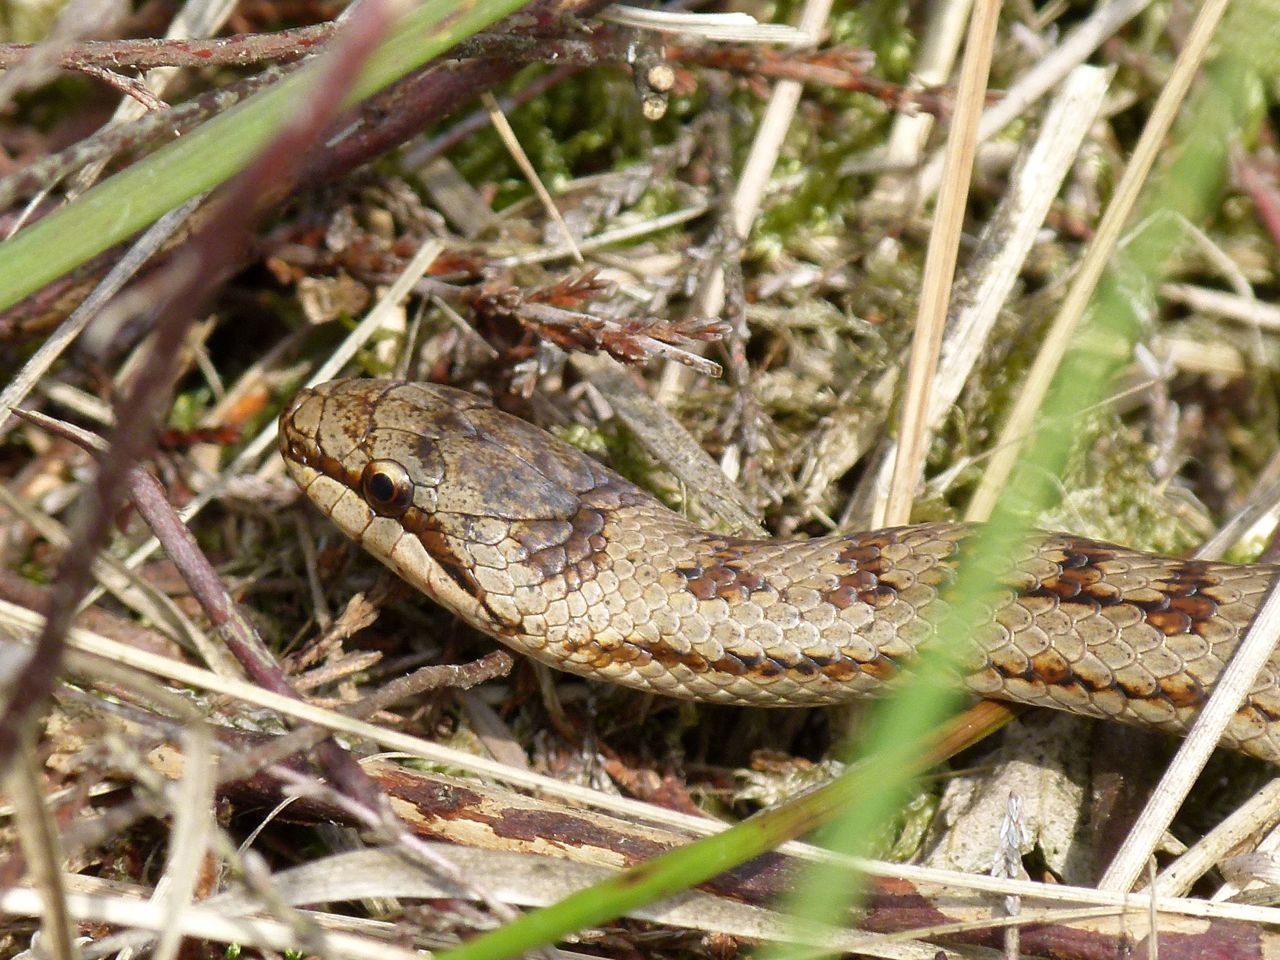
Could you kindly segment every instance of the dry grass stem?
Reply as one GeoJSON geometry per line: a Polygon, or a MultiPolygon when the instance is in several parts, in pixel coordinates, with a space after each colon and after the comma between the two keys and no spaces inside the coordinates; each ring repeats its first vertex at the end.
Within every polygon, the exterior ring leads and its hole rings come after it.
{"type": "Polygon", "coordinates": [[[876,526],[909,523],[912,504],[923,466],[929,395],[943,336],[976,147],[977,127],[980,120],[995,42],[999,4],[990,0],[976,0],[967,38],[957,94],[956,110],[948,137],[944,167],[945,177],[934,217],[921,284],[920,303],[907,368],[898,433],[898,451],[883,513],[877,511],[876,526]]]}
{"type": "Polygon", "coordinates": [[[1227,6],[1222,0],[1211,0],[1200,9],[1190,35],[1140,137],[1069,290],[1001,433],[998,454],[991,459],[966,513],[968,519],[981,520],[990,516],[1024,442],[1012,438],[1027,437],[1045,395],[1099,282],[1114,253],[1143,186],[1193,80],[1199,70],[1227,6]]]}

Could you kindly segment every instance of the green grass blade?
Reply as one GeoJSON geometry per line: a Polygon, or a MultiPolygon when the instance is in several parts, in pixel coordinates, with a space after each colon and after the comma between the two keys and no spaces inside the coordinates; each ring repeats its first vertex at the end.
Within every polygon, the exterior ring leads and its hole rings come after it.
{"type": "Polygon", "coordinates": [[[735,867],[825,823],[885,781],[901,774],[906,763],[908,776],[919,771],[919,758],[925,751],[920,743],[914,743],[909,750],[891,755],[877,755],[796,802],[767,811],[718,834],[691,843],[632,868],[543,909],[537,910],[438,956],[438,960],[493,960],[520,955],[585,927],[602,924],[640,906],[660,900],[735,867]]]}
{"type": "MultiPolygon", "coordinates": [[[[1082,348],[1069,354],[1047,400],[1057,427],[1040,430],[996,515],[970,546],[952,592],[952,612],[939,627],[942,650],[969,642],[969,625],[985,617],[984,604],[1025,529],[1025,518],[1053,501],[1059,492],[1051,479],[1059,474],[1086,410],[1100,398],[1118,364],[1124,360],[1140,326],[1134,308],[1142,299],[1125,293],[1124,284],[1141,281],[1151,290],[1177,240],[1178,218],[1201,221],[1223,185],[1227,146],[1248,123],[1249,107],[1231,94],[1251,84],[1242,66],[1225,61],[1210,71],[1202,94],[1190,107],[1179,147],[1145,210],[1176,213],[1153,219],[1151,227],[1137,232],[1097,293],[1093,333],[1082,337],[1082,348]]],[[[722,833],[673,851],[442,954],[448,960],[498,960],[525,952],[702,882],[832,818],[841,805],[846,811],[823,837],[832,848],[848,853],[866,853],[868,842],[892,816],[919,769],[921,745],[947,715],[955,699],[945,690],[946,658],[935,656],[923,660],[914,683],[877,707],[868,727],[866,761],[795,806],[770,811],[722,833]]],[[[812,864],[789,906],[800,922],[838,923],[861,890],[858,879],[837,863],[812,864]]]]}
{"type": "MultiPolygon", "coordinates": [[[[255,95],[95,187],[74,202],[34,224],[0,245],[0,310],[7,307],[151,223],[180,203],[221,183],[241,169],[274,134],[319,77],[324,63],[310,63],[279,83],[255,95]]],[[[526,0],[429,0],[402,18],[366,64],[343,105],[350,105],[373,93],[523,5],[526,0]]]]}

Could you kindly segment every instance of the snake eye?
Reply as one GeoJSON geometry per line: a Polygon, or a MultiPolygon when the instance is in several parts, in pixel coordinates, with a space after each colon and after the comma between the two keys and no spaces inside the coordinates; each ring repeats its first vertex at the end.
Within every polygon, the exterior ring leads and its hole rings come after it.
{"type": "Polygon", "coordinates": [[[413,485],[406,470],[399,464],[393,461],[370,461],[364,469],[360,480],[365,499],[376,512],[385,516],[400,516],[413,502],[413,485]]]}

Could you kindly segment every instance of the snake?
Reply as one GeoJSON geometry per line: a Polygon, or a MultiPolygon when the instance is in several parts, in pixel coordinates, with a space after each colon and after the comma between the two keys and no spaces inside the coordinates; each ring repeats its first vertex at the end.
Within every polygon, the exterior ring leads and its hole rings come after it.
{"type": "MultiPolygon", "coordinates": [[[[478,630],[555,669],[671,697],[714,703],[775,707],[820,706],[880,694],[922,654],[953,603],[948,592],[976,525],[934,522],[802,539],[749,539],[706,531],[584,452],[477,396],[448,386],[381,379],[340,379],[297,392],[280,418],[279,447],[291,478],[339,529],[415,588],[478,630]]],[[[951,665],[958,683],[977,695],[1125,722],[1184,736],[1280,573],[1280,566],[1173,558],[1064,533],[1034,532],[1020,542],[951,665]]],[[[1280,764],[1280,655],[1273,654],[1227,727],[1221,745],[1280,764]]]]}

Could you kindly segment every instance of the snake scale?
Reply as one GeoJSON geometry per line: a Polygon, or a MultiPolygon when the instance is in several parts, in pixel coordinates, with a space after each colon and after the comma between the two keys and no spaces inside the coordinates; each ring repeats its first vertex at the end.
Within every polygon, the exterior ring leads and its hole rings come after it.
{"type": "MultiPolygon", "coordinates": [[[[579,450],[463,391],[431,384],[341,379],[299,393],[280,419],[280,449],[293,479],[342,531],[416,587],[469,623],[515,649],[559,669],[673,697],[754,706],[813,706],[874,694],[930,639],[963,545],[975,528],[957,524],[929,523],[805,540],[749,540],[705,532],[579,450]]],[[[1038,533],[1026,539],[959,664],[960,678],[974,693],[1184,734],[1280,572],[1280,566],[1174,559],[1061,533],[1038,533]]],[[[1274,654],[1224,735],[1223,744],[1272,762],[1280,762],[1280,657],[1274,654]]]]}

